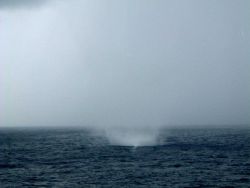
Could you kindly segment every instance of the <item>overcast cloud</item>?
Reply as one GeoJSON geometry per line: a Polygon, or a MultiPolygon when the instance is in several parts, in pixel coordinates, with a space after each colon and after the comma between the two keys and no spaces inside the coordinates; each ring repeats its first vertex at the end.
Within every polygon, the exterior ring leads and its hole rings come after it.
{"type": "Polygon", "coordinates": [[[136,1],[96,0],[83,1],[79,0],[44,3],[47,0],[28,0],[20,1],[0,0],[0,8],[10,7],[0,12],[0,107],[0,126],[7,126],[77,125],[86,126],[127,126],[198,125],[223,125],[232,124],[237,125],[250,123],[250,33],[250,0],[205,0],[173,1],[162,0],[154,1],[140,0],[136,1]],[[22,8],[37,5],[42,3],[42,7],[26,10],[22,8]]]}
{"type": "Polygon", "coordinates": [[[0,9],[7,8],[25,8],[36,7],[42,5],[48,1],[49,0],[0,0],[0,9]]]}

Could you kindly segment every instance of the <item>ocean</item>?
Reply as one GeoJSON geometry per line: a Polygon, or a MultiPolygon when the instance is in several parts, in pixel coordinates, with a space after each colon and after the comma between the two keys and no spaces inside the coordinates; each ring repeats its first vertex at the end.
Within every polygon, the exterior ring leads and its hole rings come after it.
{"type": "Polygon", "coordinates": [[[161,144],[157,145],[133,147],[134,146],[121,146],[112,144],[104,137],[99,134],[95,134],[91,131],[82,129],[44,128],[45,129],[0,128],[0,188],[27,187],[58,187],[75,188],[82,187],[84,188],[93,187],[168,187],[172,188],[187,187],[193,188],[198,187],[220,187],[229,188],[250,187],[250,129],[228,129],[199,128],[187,129],[183,128],[175,129],[167,129],[161,132],[161,144]]]}

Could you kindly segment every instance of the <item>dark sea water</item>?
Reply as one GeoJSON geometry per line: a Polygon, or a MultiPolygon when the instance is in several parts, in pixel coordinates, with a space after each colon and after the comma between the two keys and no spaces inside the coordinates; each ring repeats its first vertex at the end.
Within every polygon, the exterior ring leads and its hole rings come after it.
{"type": "Polygon", "coordinates": [[[106,138],[85,130],[75,129],[70,130],[58,129],[42,129],[38,130],[26,129],[0,129],[0,188],[11,187],[66,187],[70,188],[81,187],[181,187],[250,187],[250,129],[184,129],[168,130],[162,131],[161,136],[163,141],[161,145],[140,147],[110,145],[106,138]]]}

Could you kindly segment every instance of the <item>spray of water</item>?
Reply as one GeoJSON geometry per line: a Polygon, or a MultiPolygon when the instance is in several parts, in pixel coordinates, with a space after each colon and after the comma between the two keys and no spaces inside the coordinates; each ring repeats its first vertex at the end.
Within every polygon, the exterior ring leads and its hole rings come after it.
{"type": "Polygon", "coordinates": [[[134,128],[136,129],[128,128],[109,128],[105,130],[105,135],[108,140],[110,145],[129,146],[137,147],[142,146],[151,146],[158,145],[162,143],[160,139],[160,131],[159,129],[147,128],[139,129],[141,128],[134,128]]]}

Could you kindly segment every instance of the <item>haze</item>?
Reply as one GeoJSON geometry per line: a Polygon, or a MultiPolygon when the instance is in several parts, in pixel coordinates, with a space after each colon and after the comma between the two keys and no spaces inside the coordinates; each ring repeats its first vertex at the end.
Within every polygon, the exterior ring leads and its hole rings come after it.
{"type": "Polygon", "coordinates": [[[149,127],[189,125],[237,125],[250,123],[250,15],[250,1],[246,0],[182,0],[159,0],[155,1],[147,0],[128,0],[124,1],[108,0],[94,0],[34,1],[0,0],[0,126],[74,126],[97,127],[149,127]]]}

